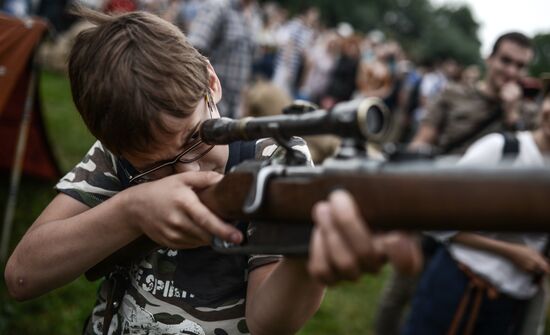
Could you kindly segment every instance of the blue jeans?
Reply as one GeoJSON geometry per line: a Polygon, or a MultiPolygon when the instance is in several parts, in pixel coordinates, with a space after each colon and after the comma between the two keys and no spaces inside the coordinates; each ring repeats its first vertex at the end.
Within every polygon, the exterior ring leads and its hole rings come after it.
{"type": "MultiPolygon", "coordinates": [[[[466,275],[458,266],[445,247],[441,247],[436,253],[422,275],[411,305],[411,310],[403,329],[401,335],[442,335],[447,334],[459,304],[469,284],[469,279],[466,275]]],[[[527,301],[513,298],[501,293],[496,299],[490,299],[484,294],[474,328],[474,334],[493,335],[514,335],[518,334],[527,301]]],[[[468,304],[457,334],[462,334],[469,318],[472,305],[468,304]]],[[[474,299],[470,297],[470,302],[474,299]]]]}

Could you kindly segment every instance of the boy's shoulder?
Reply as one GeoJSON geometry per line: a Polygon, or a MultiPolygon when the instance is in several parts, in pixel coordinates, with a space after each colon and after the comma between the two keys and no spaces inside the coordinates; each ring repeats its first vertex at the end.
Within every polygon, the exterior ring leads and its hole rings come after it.
{"type": "Polygon", "coordinates": [[[89,150],[82,160],[56,184],[55,189],[72,197],[88,206],[93,207],[111,197],[122,189],[121,183],[117,175],[117,158],[98,141],[96,141],[89,150]]]}

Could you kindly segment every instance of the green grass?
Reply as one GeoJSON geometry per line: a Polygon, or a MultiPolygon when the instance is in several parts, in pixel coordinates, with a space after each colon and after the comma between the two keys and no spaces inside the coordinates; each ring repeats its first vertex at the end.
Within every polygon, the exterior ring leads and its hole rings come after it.
{"type": "MultiPolygon", "coordinates": [[[[70,284],[31,301],[20,303],[8,297],[2,275],[0,290],[0,334],[12,335],[19,334],[52,334],[59,335],[80,333],[84,322],[94,302],[97,283],[90,283],[82,277],[70,284]]],[[[377,277],[365,277],[357,283],[349,283],[328,290],[326,297],[319,311],[300,333],[301,335],[368,334],[371,327],[373,313],[385,275],[377,277]]],[[[64,76],[43,71],[41,75],[41,92],[44,109],[43,114],[48,132],[49,139],[61,168],[64,173],[80,160],[93,142],[93,138],[87,131],[72,102],[68,80],[64,76]]],[[[53,188],[54,182],[46,182],[27,177],[22,178],[10,248],[15,246],[26,230],[42,210],[55,195],[53,188]]],[[[0,175],[0,213],[3,217],[8,187],[8,175],[0,175]]]]}
{"type": "MultiPolygon", "coordinates": [[[[97,283],[90,283],[81,278],[66,286],[34,300],[22,303],[18,303],[8,297],[2,276],[0,292],[0,334],[77,334],[81,332],[82,324],[89,312],[94,300],[97,283]]],[[[53,150],[63,172],[67,171],[75,164],[80,161],[84,154],[93,142],[93,138],[87,131],[72,102],[68,80],[64,76],[50,73],[41,73],[40,90],[44,109],[43,114],[45,123],[53,150]]],[[[53,188],[54,182],[47,182],[23,176],[20,187],[11,240],[11,250],[43,209],[55,195],[53,188]]],[[[0,177],[0,214],[3,218],[9,182],[9,176],[3,173],[0,177]]]]}
{"type": "Polygon", "coordinates": [[[372,325],[374,314],[382,287],[388,271],[383,271],[379,276],[364,276],[356,283],[347,283],[341,284],[333,288],[329,288],[320,309],[299,334],[301,335],[357,334],[367,335],[372,333],[372,325]]]}
{"type": "Polygon", "coordinates": [[[44,107],[44,117],[50,140],[53,146],[54,152],[63,171],[68,171],[77,163],[82,159],[83,155],[89,148],[94,141],[93,136],[89,133],[74,106],[70,93],[70,86],[68,81],[64,76],[43,72],[41,78],[41,87],[42,99],[44,107]]]}

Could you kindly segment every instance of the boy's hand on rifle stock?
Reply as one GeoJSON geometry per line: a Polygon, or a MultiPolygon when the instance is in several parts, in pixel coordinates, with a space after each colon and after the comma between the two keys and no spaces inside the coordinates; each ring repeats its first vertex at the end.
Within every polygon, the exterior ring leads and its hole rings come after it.
{"type": "Polygon", "coordinates": [[[132,214],[132,218],[142,232],[158,244],[169,248],[180,249],[193,248],[210,244],[213,236],[235,243],[240,243],[243,237],[240,231],[232,225],[225,223],[214,214],[198,199],[196,191],[207,187],[218,182],[224,176],[215,172],[185,172],[160,179],[152,182],[141,184],[131,188],[130,210],[132,214]]]}
{"type": "Polygon", "coordinates": [[[334,191],[327,200],[319,203],[313,209],[313,217],[315,225],[312,235],[308,268],[311,275],[322,282],[329,284],[333,284],[340,280],[357,280],[363,272],[376,273],[388,261],[399,271],[406,273],[415,273],[420,270],[422,261],[420,247],[413,238],[399,232],[379,233],[373,233],[362,217],[353,198],[346,191],[334,191]]]}

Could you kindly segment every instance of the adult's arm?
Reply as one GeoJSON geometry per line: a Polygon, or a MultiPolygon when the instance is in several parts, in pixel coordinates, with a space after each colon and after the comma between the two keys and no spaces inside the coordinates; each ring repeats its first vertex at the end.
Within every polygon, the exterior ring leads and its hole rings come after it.
{"type": "Polygon", "coordinates": [[[426,115],[422,119],[418,130],[409,146],[410,149],[419,149],[426,146],[436,145],[441,134],[441,130],[444,125],[450,106],[448,100],[448,96],[451,94],[449,89],[445,89],[432,103],[427,103],[426,115]]]}
{"type": "Polygon", "coordinates": [[[427,123],[422,123],[419,128],[413,139],[409,145],[409,149],[420,149],[427,146],[435,144],[439,136],[439,133],[437,129],[434,125],[427,123]]]}
{"type": "Polygon", "coordinates": [[[313,315],[318,309],[322,300],[325,286],[311,277],[306,268],[306,259],[283,258],[281,261],[262,266],[254,270],[250,273],[247,292],[246,315],[247,324],[252,335],[276,335],[295,334],[313,315]]]}
{"type": "Polygon", "coordinates": [[[528,246],[499,240],[483,236],[479,234],[467,232],[459,232],[451,239],[453,242],[462,244],[470,247],[489,252],[502,256],[510,260],[517,266],[525,271],[535,273],[541,271],[545,273],[550,273],[550,267],[548,262],[540,252],[528,246]]]}

